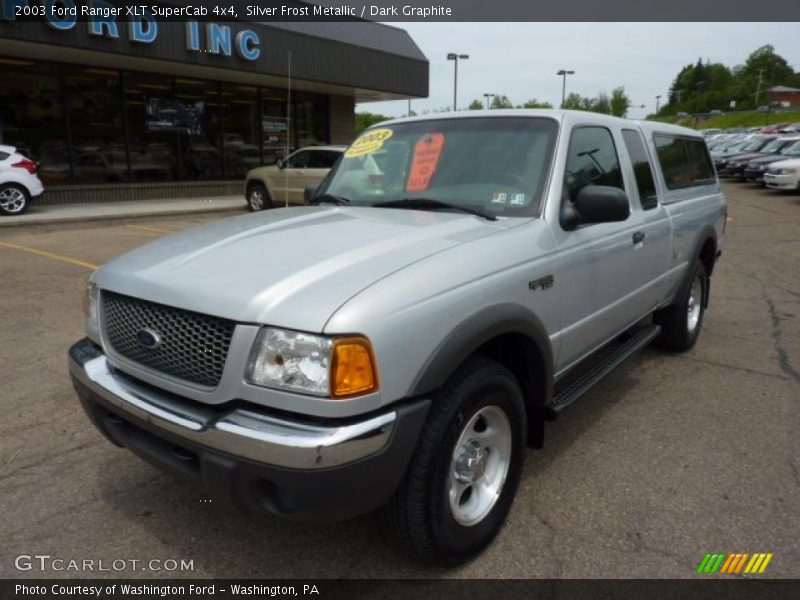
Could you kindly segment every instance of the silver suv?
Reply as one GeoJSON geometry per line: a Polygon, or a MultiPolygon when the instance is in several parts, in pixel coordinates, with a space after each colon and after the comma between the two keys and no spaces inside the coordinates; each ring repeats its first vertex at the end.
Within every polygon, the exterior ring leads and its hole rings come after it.
{"type": "Polygon", "coordinates": [[[283,208],[226,220],[164,238],[115,259],[96,272],[86,295],[86,338],[70,349],[70,370],[87,415],[112,442],[183,478],[201,484],[216,501],[296,519],[344,519],[388,505],[398,532],[426,562],[454,564],[480,553],[500,530],[516,494],[527,446],[542,446],[544,425],[626,358],[654,340],[669,351],[689,351],[699,335],[726,220],[726,205],[702,135],[689,129],[578,112],[506,110],[389,121],[365,132],[346,152],[306,206],[283,208]]]}

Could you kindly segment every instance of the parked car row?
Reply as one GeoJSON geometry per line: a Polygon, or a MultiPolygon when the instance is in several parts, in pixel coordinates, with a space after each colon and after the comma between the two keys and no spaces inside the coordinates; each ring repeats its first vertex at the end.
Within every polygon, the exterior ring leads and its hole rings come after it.
{"type": "Polygon", "coordinates": [[[781,132],[733,134],[728,134],[723,138],[716,136],[707,139],[712,158],[719,175],[738,181],[756,183],[778,190],[800,190],[800,129],[793,131],[784,128],[781,132]]]}

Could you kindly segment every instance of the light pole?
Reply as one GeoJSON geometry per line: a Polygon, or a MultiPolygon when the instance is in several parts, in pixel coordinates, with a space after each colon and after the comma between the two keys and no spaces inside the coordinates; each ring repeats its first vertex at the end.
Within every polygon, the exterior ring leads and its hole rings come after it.
{"type": "Polygon", "coordinates": [[[486,100],[486,109],[490,109],[490,98],[492,98],[496,96],[496,94],[485,93],[483,94],[486,100]]]}
{"type": "Polygon", "coordinates": [[[467,54],[447,53],[447,60],[454,60],[454,79],[453,102],[453,111],[455,112],[457,109],[457,90],[458,68],[458,63],[459,59],[464,60],[469,59],[469,55],[467,54]]]}
{"type": "Polygon", "coordinates": [[[566,79],[567,75],[571,75],[575,74],[575,70],[566,70],[562,69],[557,72],[557,76],[562,76],[563,79],[562,84],[562,99],[561,108],[564,108],[565,101],[566,79]]]}
{"type": "Polygon", "coordinates": [[[656,106],[655,113],[657,114],[659,110],[660,105],[660,101],[661,95],[657,95],[655,98],[656,100],[656,106]]]}

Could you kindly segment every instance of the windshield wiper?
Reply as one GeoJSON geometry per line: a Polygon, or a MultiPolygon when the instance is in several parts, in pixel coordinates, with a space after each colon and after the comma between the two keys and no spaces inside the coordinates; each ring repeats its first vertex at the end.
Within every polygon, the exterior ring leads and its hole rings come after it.
{"type": "Polygon", "coordinates": [[[325,193],[318,196],[311,198],[308,203],[310,205],[316,205],[325,203],[328,204],[334,204],[338,206],[350,205],[350,200],[347,198],[335,195],[325,193]]]}
{"type": "Polygon", "coordinates": [[[407,198],[403,199],[381,202],[372,205],[373,207],[386,208],[397,208],[427,210],[445,209],[457,211],[470,214],[492,221],[498,220],[496,216],[478,209],[469,208],[429,198],[407,198]]]}

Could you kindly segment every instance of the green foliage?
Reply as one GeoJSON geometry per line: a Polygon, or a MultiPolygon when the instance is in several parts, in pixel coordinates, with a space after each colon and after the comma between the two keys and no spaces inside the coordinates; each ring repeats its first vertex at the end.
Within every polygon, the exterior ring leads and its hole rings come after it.
{"type": "Polygon", "coordinates": [[[551,103],[538,101],[537,99],[533,98],[518,106],[518,108],[531,109],[552,109],[553,107],[551,103]]]}
{"type": "Polygon", "coordinates": [[[514,108],[513,104],[506,95],[495,95],[492,100],[490,107],[493,109],[505,109],[514,108]]]}
{"type": "Polygon", "coordinates": [[[613,89],[610,101],[610,113],[615,116],[620,117],[625,117],[630,106],[631,102],[625,91],[624,87],[621,86],[613,89]]]}
{"type": "Polygon", "coordinates": [[[366,112],[357,112],[355,115],[355,120],[356,134],[359,134],[372,125],[391,119],[391,117],[379,114],[366,112]]]}
{"type": "Polygon", "coordinates": [[[757,49],[749,55],[744,64],[730,68],[722,64],[698,59],[697,63],[684,66],[674,79],[670,87],[667,103],[659,111],[659,116],[668,116],[675,115],[679,112],[686,112],[691,114],[708,112],[712,110],[731,110],[731,101],[735,102],[735,110],[751,110],[763,105],[769,105],[769,89],[777,85],[800,86],[800,73],[796,73],[785,59],[776,53],[771,45],[766,45],[757,49]]]}
{"type": "Polygon", "coordinates": [[[475,99],[469,104],[468,109],[471,110],[480,110],[485,108],[485,107],[484,103],[477,99],[475,99]]]}

